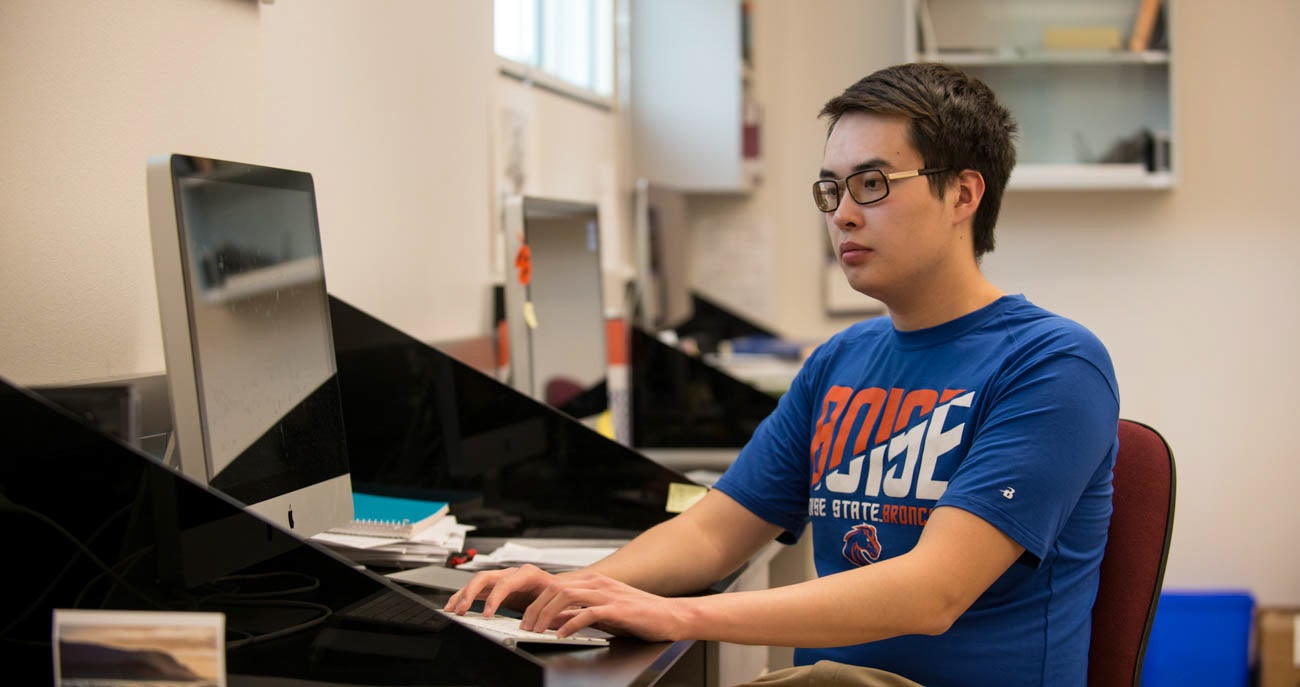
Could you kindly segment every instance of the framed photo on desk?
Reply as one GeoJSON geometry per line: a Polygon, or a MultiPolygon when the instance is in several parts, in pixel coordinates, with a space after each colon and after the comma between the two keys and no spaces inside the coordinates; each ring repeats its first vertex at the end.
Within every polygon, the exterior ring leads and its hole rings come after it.
{"type": "Polygon", "coordinates": [[[196,687],[226,687],[225,652],[225,619],[222,613],[55,609],[52,627],[55,687],[134,685],[144,683],[187,684],[196,687]]]}

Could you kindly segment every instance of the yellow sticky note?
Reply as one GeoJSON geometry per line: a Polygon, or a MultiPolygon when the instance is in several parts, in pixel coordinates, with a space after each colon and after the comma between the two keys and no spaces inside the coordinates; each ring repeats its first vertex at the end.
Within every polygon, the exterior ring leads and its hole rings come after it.
{"type": "Polygon", "coordinates": [[[526,301],[523,305],[523,315],[525,322],[530,329],[536,329],[538,325],[534,304],[530,301],[526,301]]]}
{"type": "Polygon", "coordinates": [[[612,413],[607,410],[599,414],[596,419],[595,428],[598,432],[607,438],[611,439],[615,439],[615,430],[612,413]]]}
{"type": "Polygon", "coordinates": [[[671,513],[679,513],[684,511],[705,495],[708,490],[705,486],[681,483],[672,483],[669,487],[665,511],[671,513]]]}

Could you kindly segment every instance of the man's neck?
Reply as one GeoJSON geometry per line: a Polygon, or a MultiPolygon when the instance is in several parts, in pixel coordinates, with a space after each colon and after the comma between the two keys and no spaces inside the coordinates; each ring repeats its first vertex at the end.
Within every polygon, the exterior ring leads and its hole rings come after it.
{"type": "Polygon", "coordinates": [[[914,293],[911,298],[898,298],[886,303],[894,327],[901,331],[913,331],[941,325],[987,306],[1005,294],[986,279],[977,269],[973,275],[966,275],[949,283],[932,283],[922,292],[914,293]]]}

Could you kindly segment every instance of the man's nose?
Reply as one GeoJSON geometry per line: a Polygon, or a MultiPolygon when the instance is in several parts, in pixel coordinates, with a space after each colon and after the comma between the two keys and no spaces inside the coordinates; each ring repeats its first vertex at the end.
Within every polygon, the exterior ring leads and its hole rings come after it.
{"type": "Polygon", "coordinates": [[[846,193],[841,198],[839,205],[833,213],[832,218],[836,227],[841,229],[861,227],[862,223],[862,207],[846,193]]]}

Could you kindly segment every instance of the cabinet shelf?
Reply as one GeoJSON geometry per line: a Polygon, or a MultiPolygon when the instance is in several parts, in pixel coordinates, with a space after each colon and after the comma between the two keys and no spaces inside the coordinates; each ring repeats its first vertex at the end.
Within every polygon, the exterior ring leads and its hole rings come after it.
{"type": "MultiPolygon", "coordinates": [[[[1064,28],[1097,29],[1104,34],[1125,35],[1133,31],[1141,0],[906,0],[904,36],[905,55],[912,61],[938,62],[959,67],[989,86],[1018,123],[1017,152],[1019,162],[1008,183],[1008,190],[1132,190],[1173,188],[1177,182],[1177,150],[1172,73],[1174,68],[1168,30],[1161,28],[1151,50],[1131,51],[1102,40],[1097,47],[1050,48],[1049,33],[1064,28]]],[[[1164,1],[1162,11],[1167,25],[1171,3],[1164,1]]]]}
{"type": "Polygon", "coordinates": [[[1069,164],[1032,163],[1016,165],[1008,182],[1008,189],[1049,191],[1054,190],[1156,190],[1173,188],[1175,180],[1173,174],[1167,171],[1149,172],[1143,164],[1069,164]]]}
{"type": "Polygon", "coordinates": [[[973,50],[969,51],[945,50],[919,55],[917,59],[959,66],[1005,66],[1009,67],[1062,65],[1067,66],[1145,64],[1168,64],[1170,55],[1164,51],[1131,52],[1127,51],[1088,51],[1084,50],[1056,51],[1013,49],[1009,50],[973,50]]]}
{"type": "Polygon", "coordinates": [[[682,191],[700,193],[750,193],[761,177],[761,163],[755,155],[757,112],[754,85],[756,80],[752,63],[748,60],[746,6],[739,0],[700,2],[696,0],[631,0],[630,5],[630,132],[636,176],[682,191]]]}

